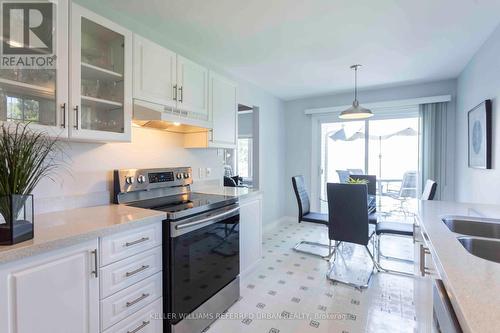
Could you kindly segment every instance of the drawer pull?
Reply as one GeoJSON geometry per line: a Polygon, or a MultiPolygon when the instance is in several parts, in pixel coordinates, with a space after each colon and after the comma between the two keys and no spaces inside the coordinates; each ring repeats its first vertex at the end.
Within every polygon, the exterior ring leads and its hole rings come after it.
{"type": "Polygon", "coordinates": [[[151,266],[147,265],[142,265],[141,267],[135,270],[128,272],[125,273],[125,276],[128,277],[132,276],[149,268],[151,266]]]}
{"type": "Polygon", "coordinates": [[[145,299],[151,295],[148,293],[143,293],[141,296],[134,300],[126,303],[126,307],[129,307],[145,299]]]}
{"type": "Polygon", "coordinates": [[[126,242],[125,245],[127,247],[135,245],[146,241],[149,240],[149,237],[143,237],[139,239],[131,242],[126,242]]]}
{"type": "Polygon", "coordinates": [[[127,331],[127,333],[135,333],[139,331],[151,323],[150,322],[149,320],[147,321],[143,321],[141,325],[134,329],[130,331],[127,331]]]}

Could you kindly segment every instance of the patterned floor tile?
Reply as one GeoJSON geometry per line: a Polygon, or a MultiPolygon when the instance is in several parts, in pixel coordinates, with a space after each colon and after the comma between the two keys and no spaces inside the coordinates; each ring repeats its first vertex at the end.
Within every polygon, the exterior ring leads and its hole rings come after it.
{"type": "MultiPolygon", "coordinates": [[[[241,279],[241,299],[228,310],[226,318],[219,319],[206,331],[210,333],[315,333],[396,332],[423,332],[428,325],[428,314],[420,315],[417,311],[416,303],[431,302],[417,293],[423,289],[421,280],[388,274],[374,274],[367,289],[360,291],[342,284],[333,284],[325,278],[330,266],[328,262],[318,257],[300,253],[291,250],[299,240],[307,240],[328,243],[326,227],[307,223],[285,222],[263,234],[263,258],[255,270],[241,279]]],[[[382,244],[383,254],[411,259],[413,255],[413,245],[411,240],[386,236],[382,244]]],[[[411,271],[413,266],[409,264],[394,263],[386,260],[382,262],[392,268],[402,268],[411,271]]],[[[361,250],[347,247],[342,252],[348,266],[349,257],[361,250]]]]}

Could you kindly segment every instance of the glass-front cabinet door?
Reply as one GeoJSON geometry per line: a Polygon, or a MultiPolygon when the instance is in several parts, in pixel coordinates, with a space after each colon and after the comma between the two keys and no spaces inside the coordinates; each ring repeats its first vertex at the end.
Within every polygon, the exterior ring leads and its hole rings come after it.
{"type": "Polygon", "coordinates": [[[31,2],[21,1],[5,1],[0,3],[2,41],[1,50],[0,73],[0,122],[16,123],[20,122],[29,123],[32,129],[42,131],[52,136],[68,137],[68,42],[68,0],[42,1],[31,2]]]}
{"type": "Polygon", "coordinates": [[[71,84],[71,103],[72,123],[70,129],[70,138],[94,141],[130,141],[132,106],[131,100],[132,50],[132,34],[124,28],[77,5],[72,5],[71,42],[70,56],[71,60],[70,76],[71,84]]]}

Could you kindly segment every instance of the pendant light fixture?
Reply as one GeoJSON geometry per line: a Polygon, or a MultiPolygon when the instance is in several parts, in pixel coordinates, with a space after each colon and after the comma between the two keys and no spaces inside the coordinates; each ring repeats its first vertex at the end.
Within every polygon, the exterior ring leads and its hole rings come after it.
{"type": "Polygon", "coordinates": [[[354,99],[353,103],[351,107],[341,112],[338,118],[350,120],[355,119],[365,119],[373,116],[373,114],[370,110],[363,107],[359,105],[357,98],[357,69],[362,66],[360,64],[356,64],[351,66],[350,68],[355,70],[355,82],[354,99]]]}

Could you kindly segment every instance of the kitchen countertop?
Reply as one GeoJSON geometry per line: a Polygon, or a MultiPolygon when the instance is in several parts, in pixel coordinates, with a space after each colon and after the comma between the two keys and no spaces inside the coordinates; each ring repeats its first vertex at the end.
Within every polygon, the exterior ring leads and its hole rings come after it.
{"type": "Polygon", "coordinates": [[[156,222],[166,218],[166,214],[163,212],[112,204],[108,205],[67,210],[56,212],[36,215],[34,223],[34,238],[11,246],[0,246],[0,264],[11,261],[20,259],[62,247],[72,245],[78,242],[93,239],[120,231],[156,222]]]}
{"type": "Polygon", "coordinates": [[[469,253],[456,238],[462,235],[451,232],[441,219],[445,216],[483,217],[500,218],[500,206],[436,201],[421,201],[418,205],[418,218],[421,226],[428,236],[434,261],[445,286],[449,294],[451,302],[464,332],[500,332],[500,264],[477,257],[469,253]]]}
{"type": "Polygon", "coordinates": [[[216,194],[230,196],[235,196],[243,200],[261,194],[261,191],[256,189],[241,187],[233,187],[211,186],[206,186],[193,189],[193,192],[196,192],[210,194],[216,194]]]}

